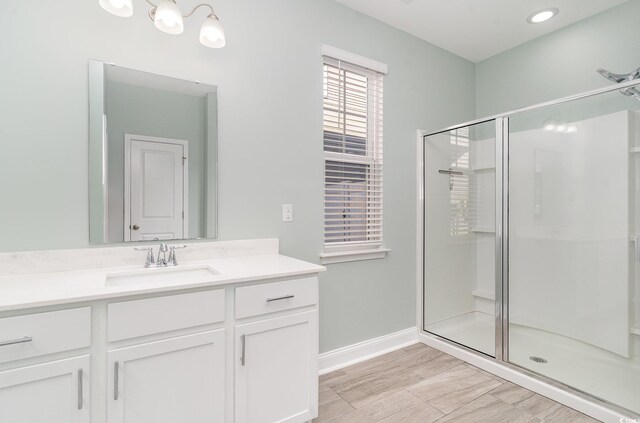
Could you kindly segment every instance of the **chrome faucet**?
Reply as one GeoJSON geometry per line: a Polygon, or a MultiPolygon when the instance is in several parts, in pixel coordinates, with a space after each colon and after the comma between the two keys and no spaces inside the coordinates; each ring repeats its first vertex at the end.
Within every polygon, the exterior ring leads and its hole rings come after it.
{"type": "Polygon", "coordinates": [[[166,243],[161,243],[159,247],[156,263],[157,268],[158,267],[166,267],[167,265],[166,252],[168,251],[168,247],[166,243]]]}
{"type": "Polygon", "coordinates": [[[178,266],[177,256],[175,250],[188,247],[185,245],[177,245],[169,246],[165,243],[161,243],[157,255],[157,260],[154,260],[153,247],[134,247],[134,250],[139,251],[147,251],[146,261],[144,267],[149,269],[153,265],[156,267],[178,266]],[[169,256],[167,260],[166,253],[169,252],[169,256]]]}

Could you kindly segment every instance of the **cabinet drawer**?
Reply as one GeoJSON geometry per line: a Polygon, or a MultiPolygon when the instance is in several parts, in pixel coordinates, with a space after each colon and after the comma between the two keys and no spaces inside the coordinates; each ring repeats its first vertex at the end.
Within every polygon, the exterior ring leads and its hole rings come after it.
{"type": "Polygon", "coordinates": [[[224,321],[225,315],[225,296],[224,289],[130,301],[108,304],[108,341],[112,342],[127,339],[216,323],[224,321]]]}
{"type": "Polygon", "coordinates": [[[235,317],[239,319],[269,313],[281,311],[317,304],[318,300],[318,279],[315,277],[308,278],[243,287],[236,289],[235,306],[236,306],[235,317]]]}
{"type": "Polygon", "coordinates": [[[6,362],[82,348],[90,346],[91,340],[91,307],[73,309],[20,316],[0,319],[0,362],[6,362]]]}

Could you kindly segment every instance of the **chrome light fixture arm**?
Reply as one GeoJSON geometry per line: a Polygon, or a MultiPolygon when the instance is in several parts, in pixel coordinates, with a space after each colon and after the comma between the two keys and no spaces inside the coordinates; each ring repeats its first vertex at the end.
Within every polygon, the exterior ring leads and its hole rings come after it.
{"type": "Polygon", "coordinates": [[[215,19],[219,19],[218,18],[212,6],[208,4],[204,3],[200,3],[202,4],[197,5],[188,13],[182,16],[185,18],[192,16],[200,7],[204,7],[208,8],[211,12],[208,16],[210,17],[214,17],[215,19]]]}
{"type": "Polygon", "coordinates": [[[157,5],[153,3],[153,2],[149,0],[145,0],[151,7],[151,9],[149,9],[148,14],[151,20],[154,21],[155,19],[155,13],[157,9],[157,5]]]}
{"type": "MultiPolygon", "coordinates": [[[[208,8],[211,12],[207,17],[212,17],[219,20],[218,16],[216,15],[214,10],[212,6],[206,3],[202,3],[197,5],[188,13],[182,15],[183,18],[187,18],[193,15],[200,7],[204,7],[208,8]]],[[[157,5],[153,3],[153,2],[149,0],[145,0],[148,4],[152,6],[148,13],[151,20],[154,21],[155,19],[155,13],[157,9],[157,5]]],[[[171,0],[174,2],[175,4],[175,0],[171,0]]]]}

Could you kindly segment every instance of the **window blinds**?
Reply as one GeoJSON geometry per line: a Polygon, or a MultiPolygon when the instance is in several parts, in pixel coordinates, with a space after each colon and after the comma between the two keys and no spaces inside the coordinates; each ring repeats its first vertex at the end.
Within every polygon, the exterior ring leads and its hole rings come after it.
{"type": "Polygon", "coordinates": [[[323,139],[325,160],[324,229],[325,247],[338,249],[373,248],[382,245],[383,213],[382,147],[383,119],[383,74],[325,56],[324,65],[323,139]]]}
{"type": "Polygon", "coordinates": [[[475,206],[471,190],[470,167],[470,153],[469,130],[468,126],[450,132],[450,169],[464,173],[461,175],[450,175],[450,235],[454,237],[464,237],[469,235],[472,229],[471,225],[475,206]]]}

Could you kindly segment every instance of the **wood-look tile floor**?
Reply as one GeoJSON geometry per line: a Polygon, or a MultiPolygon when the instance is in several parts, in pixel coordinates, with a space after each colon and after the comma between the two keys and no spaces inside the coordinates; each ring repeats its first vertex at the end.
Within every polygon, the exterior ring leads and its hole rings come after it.
{"type": "Polygon", "coordinates": [[[597,421],[572,409],[502,379],[435,349],[419,343],[322,376],[320,383],[319,417],[313,422],[350,423],[429,423],[433,422],[506,423],[585,423],[597,421]]]}

